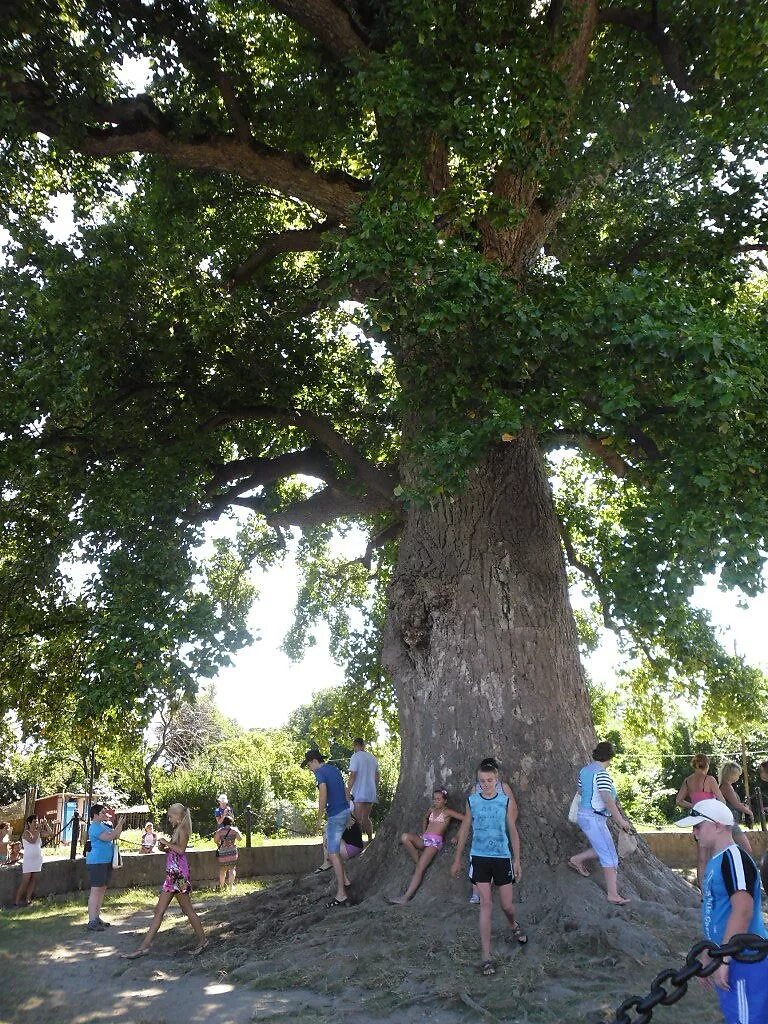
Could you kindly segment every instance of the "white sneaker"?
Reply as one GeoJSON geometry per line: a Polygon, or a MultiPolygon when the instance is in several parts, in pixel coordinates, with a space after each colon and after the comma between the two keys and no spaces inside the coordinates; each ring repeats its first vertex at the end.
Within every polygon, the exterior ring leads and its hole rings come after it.
{"type": "Polygon", "coordinates": [[[469,904],[474,905],[480,905],[480,898],[479,894],[472,894],[469,899],[469,904]]]}

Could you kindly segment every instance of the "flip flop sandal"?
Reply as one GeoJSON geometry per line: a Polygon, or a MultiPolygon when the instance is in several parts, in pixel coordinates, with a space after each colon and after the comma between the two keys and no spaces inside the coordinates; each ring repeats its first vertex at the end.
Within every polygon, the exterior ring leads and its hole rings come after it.
{"type": "Polygon", "coordinates": [[[335,898],[326,904],[326,908],[329,909],[344,907],[350,907],[349,899],[339,900],[335,898]]]}
{"type": "Polygon", "coordinates": [[[492,976],[496,974],[496,969],[494,963],[490,960],[485,960],[480,966],[479,970],[482,975],[488,977],[492,976]]]}
{"type": "Polygon", "coordinates": [[[313,871],[314,874],[319,874],[331,869],[331,864],[324,866],[320,866],[313,871]]]}
{"type": "Polygon", "coordinates": [[[509,944],[516,942],[521,945],[527,944],[528,940],[528,936],[521,929],[519,923],[517,923],[505,934],[505,941],[509,944]]]}

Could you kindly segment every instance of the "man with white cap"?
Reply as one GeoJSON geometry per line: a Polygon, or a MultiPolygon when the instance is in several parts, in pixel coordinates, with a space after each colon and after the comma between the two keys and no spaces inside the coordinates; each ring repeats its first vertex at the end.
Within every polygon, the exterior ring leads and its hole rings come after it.
{"type": "MultiPolygon", "coordinates": [[[[768,934],[762,920],[760,880],[756,864],[747,853],[734,843],[731,830],[734,823],[733,814],[725,804],[716,799],[706,799],[696,803],[688,816],[676,822],[679,827],[692,826],[697,839],[715,852],[705,868],[702,890],[702,916],[705,935],[712,943],[723,944],[736,934],[751,933],[766,938],[768,934]]],[[[768,958],[756,963],[746,964],[724,957],[720,967],[707,979],[715,986],[726,1024],[768,1024],[768,958]]]]}

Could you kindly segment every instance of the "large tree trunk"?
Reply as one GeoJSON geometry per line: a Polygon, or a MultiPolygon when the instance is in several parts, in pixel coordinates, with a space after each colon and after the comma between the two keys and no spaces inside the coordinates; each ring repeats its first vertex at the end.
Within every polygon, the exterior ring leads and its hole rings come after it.
{"type": "MultiPolygon", "coordinates": [[[[347,866],[355,908],[340,918],[325,905],[336,884],[323,874],[253,897],[254,914],[241,914],[261,950],[282,942],[272,961],[306,965],[308,947],[329,977],[347,977],[379,1007],[385,990],[398,1011],[391,1021],[415,1020],[404,1009],[426,997],[451,1008],[449,1020],[605,1021],[605,1011],[633,991],[645,991],[649,979],[663,967],[677,961],[699,932],[692,892],[644,848],[620,870],[620,889],[636,898],[628,907],[614,908],[604,900],[602,871],[595,869],[591,879],[578,878],[564,866],[566,857],[584,847],[583,836],[565,818],[579,767],[587,760],[595,738],[578,650],[557,524],[542,459],[532,436],[491,450],[460,495],[410,509],[391,592],[384,656],[397,684],[402,738],[401,775],[392,810],[366,852],[347,866]],[[410,908],[389,907],[381,897],[401,893],[414,868],[411,859],[397,845],[401,831],[418,831],[436,783],[450,789],[452,806],[462,808],[479,760],[496,755],[519,800],[523,879],[515,889],[519,920],[531,939],[525,948],[502,943],[506,922],[496,910],[493,948],[505,977],[497,985],[475,975],[480,946],[475,911],[467,906],[469,879],[450,880],[451,849],[435,858],[410,908]],[[463,1019],[451,1003],[471,1007],[463,1019]]],[[[686,1001],[685,1020],[701,1019],[701,997],[693,991],[686,1001]]]]}
{"type": "MultiPolygon", "coordinates": [[[[526,433],[511,443],[497,445],[472,474],[462,494],[437,499],[428,507],[411,506],[390,593],[390,613],[383,654],[397,686],[402,740],[401,776],[391,812],[366,858],[366,886],[395,888],[412,870],[408,858],[392,859],[400,831],[418,831],[435,785],[449,789],[452,806],[462,810],[480,759],[495,756],[518,798],[524,871],[556,865],[582,846],[577,830],[567,822],[567,809],[575,789],[577,771],[588,759],[595,740],[587,690],[580,661],[559,531],[546,470],[534,437],[526,433]]],[[[432,872],[431,887],[447,883],[445,868],[432,872]]]]}

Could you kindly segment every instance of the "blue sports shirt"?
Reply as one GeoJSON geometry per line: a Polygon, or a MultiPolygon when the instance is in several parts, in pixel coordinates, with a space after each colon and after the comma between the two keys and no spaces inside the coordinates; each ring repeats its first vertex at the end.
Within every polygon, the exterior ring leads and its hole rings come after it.
{"type": "Polygon", "coordinates": [[[743,891],[750,893],[753,899],[753,914],[749,925],[744,931],[768,938],[762,917],[760,879],[755,863],[749,855],[734,843],[710,859],[706,867],[703,882],[702,915],[704,933],[709,940],[720,944],[732,909],[730,899],[734,892],[743,891]]]}

